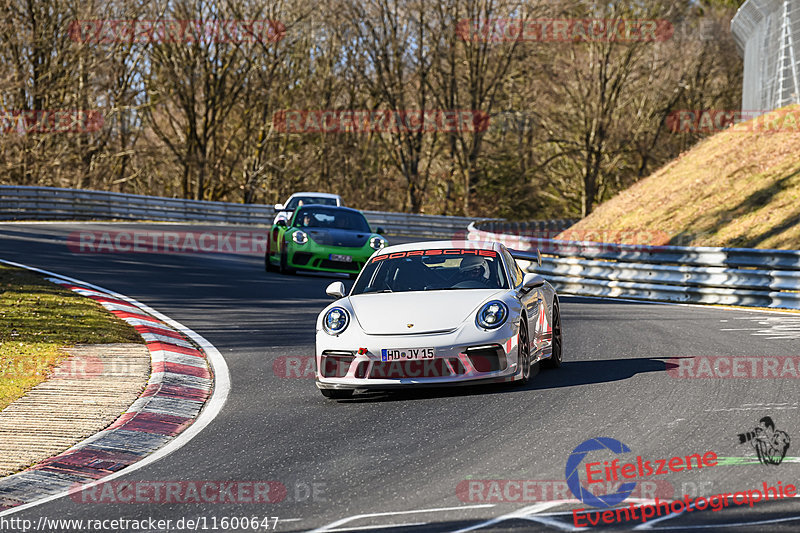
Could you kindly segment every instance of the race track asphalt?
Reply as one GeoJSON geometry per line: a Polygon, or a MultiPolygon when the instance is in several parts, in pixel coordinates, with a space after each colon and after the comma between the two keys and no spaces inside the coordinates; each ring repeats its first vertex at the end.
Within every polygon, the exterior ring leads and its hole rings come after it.
{"type": "MultiPolygon", "coordinates": [[[[75,224],[0,224],[0,257],[87,281],[132,297],[195,330],[216,346],[230,366],[232,388],[224,409],[204,431],[176,452],[123,478],[128,481],[278,481],[288,489],[280,503],[80,503],[66,497],[4,517],[38,521],[42,518],[91,520],[132,519],[172,520],[169,527],[147,527],[139,531],[179,531],[178,519],[203,519],[198,529],[212,531],[222,517],[279,517],[277,531],[335,530],[426,531],[570,531],[576,504],[522,498],[517,490],[498,495],[485,480],[517,480],[537,489],[563,486],[567,456],[583,441],[597,437],[617,438],[633,451],[619,456],[624,462],[715,452],[726,464],[647,478],[661,499],[680,499],[685,494],[707,496],[762,488],[762,484],[799,484],[800,421],[797,378],[757,379],[683,379],[668,371],[669,358],[710,356],[743,357],[800,356],[800,316],[717,308],[650,304],[563,296],[564,366],[557,370],[544,370],[525,388],[498,386],[357,396],[349,401],[325,401],[311,379],[274,375],[276,358],[313,356],[315,315],[330,301],[323,291],[336,275],[264,273],[263,256],[202,253],[76,253],[65,245],[71,232],[110,229],[225,231],[237,228],[218,226],[75,224]],[[750,444],[739,444],[738,434],[753,430],[765,415],[794,440],[780,465],[760,465],[750,444]]],[[[792,531],[800,529],[800,500],[796,499],[685,513],[651,525],[653,530],[792,531]]],[[[626,531],[642,521],[632,521],[604,527],[626,531]]],[[[63,530],[91,531],[87,525],[63,530]]],[[[613,456],[597,455],[600,462],[613,456]]]]}

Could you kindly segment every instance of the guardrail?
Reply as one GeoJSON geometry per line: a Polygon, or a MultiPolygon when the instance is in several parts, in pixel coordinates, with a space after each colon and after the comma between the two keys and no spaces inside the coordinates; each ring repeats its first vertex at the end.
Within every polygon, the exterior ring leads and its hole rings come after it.
{"type": "Polygon", "coordinates": [[[800,309],[800,252],[788,250],[700,247],[656,246],[572,241],[497,233],[480,229],[479,223],[469,225],[469,240],[492,240],[504,243],[516,258],[529,262],[526,268],[545,277],[562,293],[591,296],[623,297],[631,299],[800,309]],[[543,254],[541,267],[536,262],[536,248],[543,254]]]}
{"type": "MultiPolygon", "coordinates": [[[[186,222],[207,222],[255,225],[271,225],[275,212],[273,206],[266,205],[190,200],[99,191],[29,186],[0,186],[0,220],[144,220],[186,222]]],[[[362,211],[374,229],[381,228],[389,235],[443,238],[465,237],[468,224],[476,220],[488,221],[493,219],[483,219],[370,211],[362,211]]]]}

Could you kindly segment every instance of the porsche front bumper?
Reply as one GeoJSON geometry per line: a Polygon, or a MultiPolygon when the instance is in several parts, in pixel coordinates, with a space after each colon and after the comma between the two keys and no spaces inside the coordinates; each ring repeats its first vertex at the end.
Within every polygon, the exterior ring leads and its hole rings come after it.
{"type": "Polygon", "coordinates": [[[323,331],[317,331],[316,368],[317,387],[321,389],[387,389],[424,386],[466,385],[481,382],[503,382],[516,380],[519,374],[517,336],[518,324],[507,324],[495,331],[466,330],[460,329],[446,332],[408,335],[371,335],[360,332],[346,332],[337,337],[329,335],[323,331]],[[405,349],[433,348],[436,352],[433,358],[421,360],[386,360],[385,349],[405,349]]]}

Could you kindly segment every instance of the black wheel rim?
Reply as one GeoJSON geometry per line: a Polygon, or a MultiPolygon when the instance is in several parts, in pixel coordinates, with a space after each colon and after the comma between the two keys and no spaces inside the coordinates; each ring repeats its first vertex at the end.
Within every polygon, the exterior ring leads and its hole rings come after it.
{"type": "Polygon", "coordinates": [[[552,334],[553,338],[552,355],[554,361],[560,363],[562,359],[562,337],[560,315],[560,311],[558,305],[554,305],[554,313],[553,330],[552,334]]]}

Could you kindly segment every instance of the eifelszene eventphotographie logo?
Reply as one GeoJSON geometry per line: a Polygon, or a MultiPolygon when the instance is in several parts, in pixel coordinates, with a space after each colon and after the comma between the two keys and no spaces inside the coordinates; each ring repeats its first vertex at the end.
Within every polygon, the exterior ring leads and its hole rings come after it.
{"type": "Polygon", "coordinates": [[[703,468],[717,465],[717,454],[710,450],[701,455],[697,453],[681,456],[676,456],[659,459],[645,459],[640,455],[625,463],[619,458],[601,461],[597,460],[591,462],[585,459],[591,452],[610,453],[615,455],[631,453],[631,449],[625,444],[615,439],[606,437],[598,437],[584,441],[575,448],[567,459],[565,473],[568,488],[577,499],[590,506],[604,508],[616,506],[629,497],[636,487],[637,482],[631,480],[658,476],[690,470],[699,470],[703,468]],[[592,489],[604,485],[606,489],[601,493],[592,489]],[[580,472],[585,471],[586,483],[581,482],[580,472]]]}
{"type": "Polygon", "coordinates": [[[580,467],[590,451],[608,450],[616,454],[631,452],[628,446],[615,439],[602,437],[585,440],[574,449],[567,460],[565,472],[568,487],[575,497],[588,505],[596,507],[611,507],[620,503],[630,496],[636,486],[635,482],[624,483],[619,486],[616,492],[612,492],[602,495],[594,495],[589,488],[582,485],[579,475],[580,467]]]}

